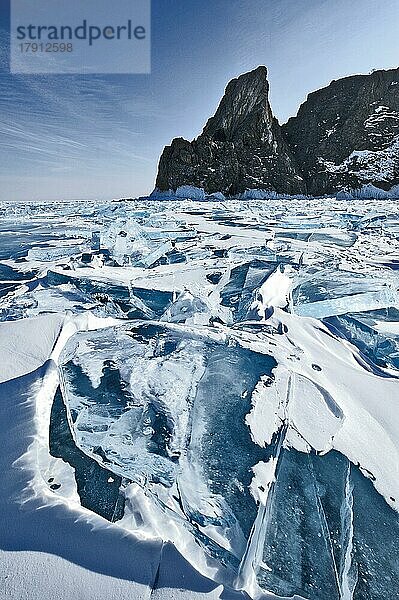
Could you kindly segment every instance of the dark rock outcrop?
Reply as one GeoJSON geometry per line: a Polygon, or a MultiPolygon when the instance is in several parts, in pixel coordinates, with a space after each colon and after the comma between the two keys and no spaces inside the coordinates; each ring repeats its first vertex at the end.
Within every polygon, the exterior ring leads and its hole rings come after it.
{"type": "Polygon", "coordinates": [[[299,166],[305,177],[309,194],[314,195],[330,194],[344,188],[355,189],[365,184],[371,184],[382,189],[387,190],[399,183],[399,69],[376,71],[368,75],[355,75],[331,82],[329,86],[309,94],[307,99],[301,106],[296,117],[291,118],[282,128],[285,137],[296,157],[299,166]]]}
{"type": "Polygon", "coordinates": [[[193,143],[181,138],[174,139],[164,150],[160,160],[156,187],[160,190],[173,190],[182,185],[191,185],[204,188],[207,193],[220,191],[229,196],[253,188],[270,189],[294,194],[304,192],[305,186],[292,154],[283,138],[278,121],[273,117],[268,98],[269,87],[266,68],[262,66],[229,82],[215,115],[208,120],[201,135],[193,143]]]}
{"type": "Polygon", "coordinates": [[[259,189],[288,194],[307,193],[313,195],[332,194],[342,189],[356,189],[368,184],[387,190],[399,184],[399,69],[376,71],[368,75],[355,75],[334,81],[327,87],[310,94],[299,110],[298,114],[281,127],[273,116],[268,98],[269,87],[266,68],[262,66],[231,81],[228,85],[215,115],[208,120],[201,135],[192,142],[177,137],[165,148],[160,159],[156,187],[160,190],[176,190],[179,186],[188,185],[203,188],[208,193],[220,191],[227,195],[234,195],[249,189],[259,189]]]}

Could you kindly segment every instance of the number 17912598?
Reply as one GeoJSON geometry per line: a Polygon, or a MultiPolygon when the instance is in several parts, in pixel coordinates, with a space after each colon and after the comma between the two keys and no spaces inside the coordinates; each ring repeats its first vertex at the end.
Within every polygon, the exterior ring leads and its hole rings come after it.
{"type": "Polygon", "coordinates": [[[71,43],[40,42],[41,43],[31,42],[23,42],[18,45],[21,52],[25,53],[30,52],[34,53],[39,52],[73,52],[73,44],[71,43]]]}

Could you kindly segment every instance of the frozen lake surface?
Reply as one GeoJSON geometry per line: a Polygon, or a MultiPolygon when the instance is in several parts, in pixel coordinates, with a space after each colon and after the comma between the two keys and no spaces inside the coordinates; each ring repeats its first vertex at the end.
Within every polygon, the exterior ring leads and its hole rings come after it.
{"type": "MultiPolygon", "coordinates": [[[[399,209],[393,200],[273,200],[210,202],[178,201],[0,203],[0,345],[2,352],[0,398],[4,411],[9,401],[29,403],[31,413],[24,451],[12,459],[27,476],[21,490],[2,489],[8,503],[20,502],[28,513],[44,505],[93,526],[88,544],[100,544],[103,530],[117,532],[135,555],[135,544],[155,545],[155,570],[135,593],[137,598],[147,598],[147,589],[158,598],[184,598],[160,593],[165,570],[170,589],[187,587],[192,598],[249,598],[298,597],[313,600],[385,600],[399,591],[399,296],[399,209]],[[213,584],[211,595],[179,577],[166,553],[172,543],[185,563],[213,584]],[[14,392],[17,380],[24,392],[14,392]]],[[[26,544],[4,534],[3,551],[23,550],[26,544]]],[[[117,537],[112,576],[127,579],[119,574],[117,537]]],[[[96,572],[96,567],[70,555],[69,560],[96,572]]],[[[58,554],[51,544],[29,549],[58,554]]]]}

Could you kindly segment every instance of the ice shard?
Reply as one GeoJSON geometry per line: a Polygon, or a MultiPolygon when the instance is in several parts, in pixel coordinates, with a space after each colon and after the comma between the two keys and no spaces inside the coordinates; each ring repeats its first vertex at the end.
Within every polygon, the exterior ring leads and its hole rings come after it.
{"type": "Polygon", "coordinates": [[[342,315],[351,312],[358,312],[369,311],[397,306],[399,298],[397,292],[389,288],[376,292],[367,292],[363,294],[356,294],[349,296],[303,304],[295,306],[294,313],[300,316],[311,317],[321,319],[332,316],[342,315]]]}

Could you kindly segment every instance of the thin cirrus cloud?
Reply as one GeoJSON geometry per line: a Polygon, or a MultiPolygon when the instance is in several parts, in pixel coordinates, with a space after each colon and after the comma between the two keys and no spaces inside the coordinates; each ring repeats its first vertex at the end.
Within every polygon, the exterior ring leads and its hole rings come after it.
{"type": "MultiPolygon", "coordinates": [[[[91,189],[91,196],[107,194],[113,189],[127,194],[133,187],[145,189],[144,180],[155,168],[144,133],[144,125],[156,117],[157,107],[152,98],[138,92],[132,93],[131,84],[127,78],[117,77],[70,75],[44,76],[11,75],[2,73],[0,77],[0,157],[1,199],[18,199],[64,197],[79,197],[83,181],[85,190],[91,189]]],[[[4,59],[4,30],[0,42],[1,53],[4,59]]]]}
{"type": "Polygon", "coordinates": [[[82,178],[92,178],[93,193],[96,189],[95,175],[104,172],[129,179],[133,177],[136,163],[152,164],[143,134],[135,124],[136,115],[140,115],[140,119],[152,119],[153,108],[139,97],[134,101],[118,82],[112,86],[99,78],[83,81],[78,77],[62,77],[14,77],[13,86],[3,91],[0,101],[0,111],[3,116],[0,120],[1,150],[0,148],[2,170],[14,172],[17,177],[28,177],[27,188],[35,195],[40,196],[47,191],[40,186],[40,177],[65,174],[71,174],[63,186],[63,179],[56,179],[51,187],[56,193],[77,196],[82,178]],[[32,190],[32,176],[38,178],[32,190]]]}

